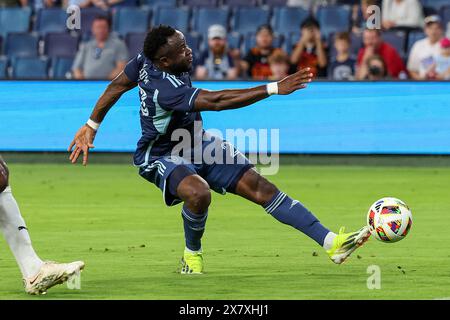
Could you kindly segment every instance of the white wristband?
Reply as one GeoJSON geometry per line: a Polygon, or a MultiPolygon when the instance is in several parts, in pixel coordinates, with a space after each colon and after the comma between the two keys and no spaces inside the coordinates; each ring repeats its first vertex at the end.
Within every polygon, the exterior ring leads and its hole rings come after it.
{"type": "Polygon", "coordinates": [[[278,94],[278,83],[276,82],[271,82],[266,85],[267,91],[268,94],[270,95],[274,95],[278,94]]]}
{"type": "Polygon", "coordinates": [[[97,131],[100,126],[100,123],[98,123],[90,119],[85,123],[94,130],[97,131]]]}

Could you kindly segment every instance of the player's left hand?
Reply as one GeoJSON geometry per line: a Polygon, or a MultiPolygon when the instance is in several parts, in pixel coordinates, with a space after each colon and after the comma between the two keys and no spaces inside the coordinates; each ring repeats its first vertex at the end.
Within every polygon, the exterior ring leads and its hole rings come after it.
{"type": "Polygon", "coordinates": [[[88,161],[88,155],[90,149],[94,148],[93,142],[95,138],[96,132],[95,130],[87,125],[84,125],[79,129],[69,147],[68,150],[71,154],[69,158],[72,163],[76,163],[82,151],[83,154],[83,165],[86,166],[88,161]]]}

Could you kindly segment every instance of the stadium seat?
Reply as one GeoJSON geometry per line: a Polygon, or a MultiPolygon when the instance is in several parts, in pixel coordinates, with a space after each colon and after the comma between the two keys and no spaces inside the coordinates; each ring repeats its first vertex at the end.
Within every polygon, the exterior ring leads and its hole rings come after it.
{"type": "Polygon", "coordinates": [[[7,37],[5,43],[5,54],[10,57],[34,57],[38,55],[38,37],[35,35],[27,33],[10,33],[7,37]]]}
{"type": "Polygon", "coordinates": [[[0,79],[3,79],[7,78],[7,62],[6,58],[4,58],[0,57],[0,79]]]}
{"type": "Polygon", "coordinates": [[[242,34],[246,34],[249,32],[254,32],[261,25],[269,23],[269,10],[261,8],[247,7],[241,7],[236,9],[232,23],[233,27],[233,31],[238,32],[242,34]]]}
{"type": "Polygon", "coordinates": [[[263,3],[272,7],[283,7],[287,5],[287,0],[264,0],[264,2],[263,3]]]}
{"type": "MultiPolygon", "coordinates": [[[[448,29],[448,25],[450,21],[450,5],[442,8],[440,13],[441,13],[442,20],[444,23],[445,29],[446,27],[448,31],[450,29],[448,29]]],[[[450,4],[450,1],[449,2],[450,4]]]]}
{"type": "Polygon", "coordinates": [[[241,49],[241,45],[242,37],[239,33],[235,32],[231,32],[233,33],[228,34],[227,38],[228,46],[229,48],[234,49],[241,49]]]}
{"type": "Polygon", "coordinates": [[[130,57],[134,57],[139,54],[142,50],[143,49],[143,45],[146,35],[146,33],[130,33],[126,35],[125,40],[129,53],[130,57]]]}
{"type": "Polygon", "coordinates": [[[118,8],[131,7],[135,7],[139,6],[139,0],[122,0],[122,1],[112,5],[111,4],[111,8],[118,9],[118,8]]]}
{"type": "Polygon", "coordinates": [[[70,75],[74,59],[73,58],[61,57],[56,57],[52,59],[51,78],[56,79],[68,79],[70,75]]]}
{"type": "Polygon", "coordinates": [[[351,10],[349,6],[329,6],[323,7],[324,6],[318,8],[317,14],[317,18],[320,24],[321,32],[327,39],[331,33],[336,32],[349,31],[350,27],[351,10]]]}
{"type": "Polygon", "coordinates": [[[25,8],[0,8],[0,34],[5,38],[8,33],[28,32],[30,24],[31,10],[28,6],[25,8]]]}
{"type": "Polygon", "coordinates": [[[413,31],[409,33],[407,41],[408,41],[407,46],[407,54],[408,56],[415,42],[417,42],[417,41],[425,38],[427,36],[421,31],[413,31]]]}
{"type": "Polygon", "coordinates": [[[218,2],[218,0],[184,0],[183,4],[189,7],[213,7],[217,6],[218,2]]]}
{"type": "Polygon", "coordinates": [[[44,39],[44,52],[46,56],[53,57],[74,57],[77,53],[79,41],[79,37],[66,33],[48,33],[44,39]]]}
{"type": "Polygon", "coordinates": [[[275,31],[281,34],[283,34],[300,30],[300,26],[303,21],[309,16],[309,12],[305,9],[301,8],[281,7],[283,8],[275,8],[273,15],[273,26],[275,31]]]}
{"type": "Polygon", "coordinates": [[[12,60],[12,78],[17,79],[48,79],[48,59],[41,57],[18,57],[13,59],[12,60]]]}
{"type": "Polygon", "coordinates": [[[109,17],[109,12],[95,7],[91,7],[87,8],[81,9],[81,32],[84,40],[88,39],[91,35],[91,29],[92,23],[96,17],[101,16],[109,17]]]}
{"type": "Polygon", "coordinates": [[[177,3],[177,0],[141,0],[141,5],[153,7],[159,6],[176,7],[177,3]]]}
{"type": "Polygon", "coordinates": [[[403,59],[406,55],[405,50],[406,40],[406,36],[405,32],[401,31],[387,31],[382,34],[382,36],[383,40],[395,48],[403,59]]]}
{"type": "Polygon", "coordinates": [[[44,35],[50,32],[66,32],[67,30],[66,22],[67,18],[67,14],[64,10],[56,8],[50,8],[48,9],[42,9],[38,11],[36,20],[35,29],[39,34],[44,35]]]}
{"type": "MultiPolygon", "coordinates": [[[[243,47],[243,52],[246,53],[252,48],[256,46],[256,37],[255,33],[248,33],[244,40],[243,47]]],[[[283,40],[282,36],[278,35],[275,35],[273,41],[273,47],[276,48],[281,48],[283,44],[283,40]]]]}
{"type": "Polygon", "coordinates": [[[214,24],[219,24],[223,26],[228,30],[228,25],[229,11],[228,9],[220,8],[200,8],[193,11],[193,30],[200,33],[204,35],[206,34],[209,27],[214,24]]]}
{"type": "Polygon", "coordinates": [[[424,0],[423,2],[423,6],[425,7],[432,8],[437,12],[439,12],[443,6],[449,5],[449,0],[424,0]]]}
{"type": "Polygon", "coordinates": [[[223,0],[223,5],[227,6],[231,8],[242,6],[251,6],[253,7],[257,5],[257,0],[223,0]]]}
{"type": "Polygon", "coordinates": [[[126,7],[121,7],[123,8],[118,8],[113,16],[113,30],[122,36],[124,36],[128,33],[142,33],[147,32],[149,26],[149,22],[150,16],[151,11],[147,9],[142,8],[126,7]]]}
{"type": "Polygon", "coordinates": [[[185,38],[188,45],[193,51],[194,54],[196,54],[200,49],[201,40],[202,38],[200,34],[196,33],[187,33],[186,35],[185,33],[185,38]]]}
{"type": "Polygon", "coordinates": [[[154,25],[165,24],[170,25],[185,33],[188,31],[189,25],[189,8],[177,8],[161,7],[156,10],[154,21],[154,25]]]}

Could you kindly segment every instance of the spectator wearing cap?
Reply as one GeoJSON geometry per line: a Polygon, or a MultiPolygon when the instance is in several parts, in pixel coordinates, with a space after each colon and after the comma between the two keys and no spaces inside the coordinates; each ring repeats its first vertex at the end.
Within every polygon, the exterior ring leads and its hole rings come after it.
{"type": "Polygon", "coordinates": [[[314,17],[309,17],[303,21],[300,27],[301,31],[301,36],[294,48],[290,58],[291,64],[295,65],[297,70],[309,67],[314,76],[326,76],[326,71],[327,61],[325,48],[322,42],[319,23],[314,17]]]}
{"type": "Polygon", "coordinates": [[[362,80],[366,78],[368,73],[367,62],[370,57],[374,55],[380,55],[385,64],[388,74],[391,78],[403,78],[407,76],[405,66],[403,61],[396,49],[382,40],[380,30],[376,29],[366,29],[363,34],[363,40],[364,46],[358,51],[356,77],[358,80],[362,80]]]}
{"type": "Polygon", "coordinates": [[[382,22],[383,28],[388,29],[402,27],[414,28],[418,28],[423,26],[423,9],[421,3],[417,0],[383,0],[382,5],[382,22]]]}
{"type": "Polygon", "coordinates": [[[273,31],[270,25],[262,25],[257,29],[256,38],[256,46],[250,49],[246,55],[241,63],[242,69],[250,77],[257,80],[261,80],[268,79],[272,74],[269,63],[268,59],[270,55],[277,51],[283,51],[279,48],[274,48],[273,43],[274,36],[273,31]]]}
{"type": "Polygon", "coordinates": [[[104,17],[98,17],[93,21],[92,28],[92,33],[94,38],[88,42],[81,45],[79,50],[75,58],[72,68],[73,74],[75,79],[113,79],[123,70],[128,60],[128,51],[124,42],[118,38],[110,35],[110,22],[108,18],[104,17]]]}
{"type": "Polygon", "coordinates": [[[450,39],[448,38],[443,38],[440,42],[440,52],[435,58],[435,65],[434,70],[435,68],[436,78],[439,80],[450,80],[450,39]]]}
{"type": "Polygon", "coordinates": [[[208,30],[208,47],[205,51],[201,53],[199,58],[196,63],[195,73],[195,77],[200,80],[208,79],[219,80],[233,80],[237,78],[239,74],[239,70],[238,69],[239,63],[233,56],[227,46],[227,34],[225,28],[221,25],[211,25],[208,30]]]}
{"type": "Polygon", "coordinates": [[[412,47],[408,59],[407,68],[411,78],[417,80],[433,79],[435,76],[434,72],[428,73],[433,69],[431,67],[434,63],[434,57],[438,55],[440,50],[440,41],[443,36],[443,30],[440,17],[437,15],[433,15],[425,18],[425,24],[424,31],[426,35],[426,38],[416,41],[412,47]]]}

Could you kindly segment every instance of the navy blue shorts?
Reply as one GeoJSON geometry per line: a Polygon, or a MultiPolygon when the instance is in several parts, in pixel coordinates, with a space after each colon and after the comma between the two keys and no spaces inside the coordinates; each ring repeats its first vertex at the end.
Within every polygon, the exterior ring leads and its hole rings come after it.
{"type": "Polygon", "coordinates": [[[182,179],[171,176],[171,173],[180,166],[184,166],[184,172],[189,172],[200,175],[209,185],[212,190],[221,194],[228,192],[234,193],[237,184],[239,180],[245,172],[254,166],[245,156],[232,145],[218,137],[212,136],[206,133],[202,142],[202,151],[203,157],[196,161],[194,155],[184,156],[171,155],[159,157],[153,157],[147,165],[140,167],[139,174],[147,180],[153,183],[162,190],[165,203],[169,206],[175,205],[181,202],[181,199],[175,194],[169,190],[169,184],[178,184],[182,179]],[[178,179],[175,181],[170,181],[170,179],[178,179]]]}

